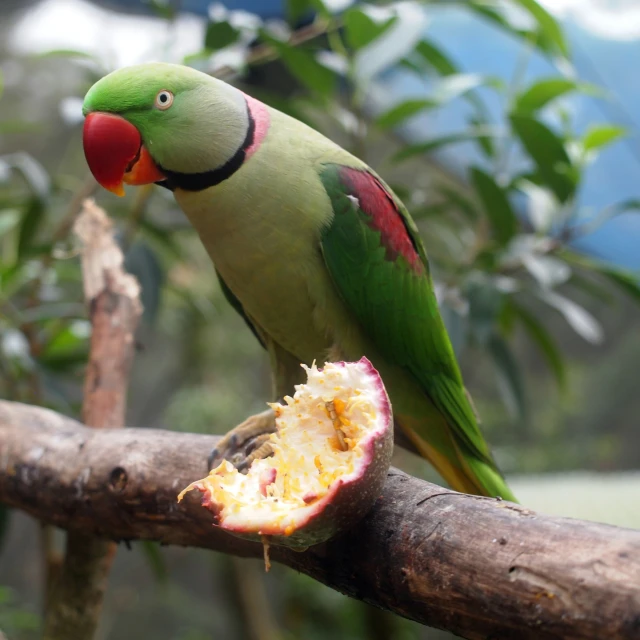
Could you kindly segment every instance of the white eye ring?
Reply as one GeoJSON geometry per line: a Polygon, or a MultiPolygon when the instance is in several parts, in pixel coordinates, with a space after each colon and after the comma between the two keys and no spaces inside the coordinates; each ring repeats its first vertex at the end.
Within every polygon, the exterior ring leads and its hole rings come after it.
{"type": "Polygon", "coordinates": [[[166,90],[161,90],[157,95],[155,101],[155,107],[161,110],[166,110],[171,107],[173,103],[174,97],[170,91],[166,90]]]}

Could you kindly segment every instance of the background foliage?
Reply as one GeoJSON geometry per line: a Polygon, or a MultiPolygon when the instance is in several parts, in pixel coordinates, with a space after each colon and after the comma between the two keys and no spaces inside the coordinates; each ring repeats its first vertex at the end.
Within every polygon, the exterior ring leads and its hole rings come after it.
{"type": "MultiPolygon", "coordinates": [[[[465,9],[495,24],[521,43],[522,53],[510,82],[459,67],[450,53],[410,24],[424,3],[406,1],[356,5],[335,16],[318,0],[289,0],[287,25],[219,9],[212,11],[204,39],[184,61],[236,84],[247,92],[317,128],[368,161],[397,190],[418,222],[429,254],[445,319],[499,462],[507,473],[637,468],[640,464],[632,381],[640,342],[630,329],[639,316],[633,305],[640,299],[636,277],[574,250],[574,242],[610,217],[640,207],[640,201],[613,202],[586,222],[577,202],[587,167],[601,151],[627,133],[615,123],[599,123],[582,132],[575,129],[566,99],[574,94],[607,95],[575,77],[565,36],[556,21],[535,0],[513,0],[503,9],[478,1],[462,2],[465,9]],[[371,100],[378,76],[392,63],[424,82],[424,93],[375,109],[371,100]],[[460,130],[415,144],[402,137],[416,117],[452,107],[463,104],[466,122],[460,130]],[[473,162],[465,176],[455,175],[439,166],[437,155],[451,145],[467,145],[473,162]],[[526,69],[532,51],[543,52],[557,73],[531,82],[526,69]],[[500,104],[500,118],[493,117],[487,103],[500,104]]],[[[83,162],[76,100],[107,70],[103,62],[81,51],[54,51],[42,56],[19,59],[0,51],[13,79],[4,90],[0,132],[0,397],[48,406],[77,417],[89,328],[81,296],[79,264],[69,230],[82,198],[94,194],[114,218],[129,268],[142,282],[145,313],[131,391],[129,424],[221,433],[262,407],[269,394],[268,364],[258,344],[223,298],[207,255],[168,192],[153,188],[131,190],[122,201],[98,191],[83,162]],[[35,95],[42,105],[66,104],[68,109],[35,108],[35,95]]],[[[164,638],[199,640],[217,632],[228,637],[275,638],[436,638],[437,634],[350,601],[280,567],[265,579],[256,564],[184,550],[167,553],[149,544],[132,560],[122,551],[102,631],[102,638],[137,638],[152,614],[164,638]],[[132,590],[139,572],[154,585],[149,593],[132,590]],[[204,588],[215,603],[202,598],[204,588]]],[[[0,626],[18,638],[32,638],[38,618],[6,589],[0,592],[0,626]]],[[[424,462],[398,451],[396,462],[414,473],[438,480],[424,462]]],[[[175,17],[169,5],[155,3],[170,31],[175,17]]],[[[34,589],[38,581],[33,568],[17,587],[34,589]]]]}

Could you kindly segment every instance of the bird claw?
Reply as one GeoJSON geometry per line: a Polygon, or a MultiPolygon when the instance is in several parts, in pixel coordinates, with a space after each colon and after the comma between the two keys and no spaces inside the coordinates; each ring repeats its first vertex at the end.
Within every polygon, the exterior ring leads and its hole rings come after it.
{"type": "Polygon", "coordinates": [[[208,458],[208,468],[211,469],[218,465],[225,459],[232,463],[240,471],[246,471],[255,459],[267,457],[273,453],[269,443],[270,435],[277,430],[274,412],[270,409],[250,417],[225,435],[211,452],[208,458]]]}

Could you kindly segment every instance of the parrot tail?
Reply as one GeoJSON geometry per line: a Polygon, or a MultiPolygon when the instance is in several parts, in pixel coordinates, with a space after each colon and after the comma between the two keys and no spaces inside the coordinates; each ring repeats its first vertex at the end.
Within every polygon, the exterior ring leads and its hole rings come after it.
{"type": "Polygon", "coordinates": [[[514,502],[518,502],[495,465],[487,461],[472,455],[464,455],[460,449],[460,445],[454,441],[453,437],[448,438],[447,454],[435,448],[418,434],[425,429],[420,419],[406,415],[393,415],[396,423],[411,442],[419,454],[430,462],[451,488],[462,493],[491,497],[497,497],[514,502]]]}

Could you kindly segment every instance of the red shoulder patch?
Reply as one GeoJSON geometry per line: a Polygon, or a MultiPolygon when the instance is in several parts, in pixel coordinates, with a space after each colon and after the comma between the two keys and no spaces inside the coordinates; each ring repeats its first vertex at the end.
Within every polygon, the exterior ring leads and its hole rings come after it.
{"type": "Polygon", "coordinates": [[[339,171],[341,180],[349,190],[351,195],[359,200],[359,206],[368,216],[370,220],[369,226],[381,233],[381,241],[386,250],[387,256],[390,260],[395,260],[399,255],[403,256],[414,272],[420,274],[425,272],[424,265],[416,249],[403,218],[391,196],[377,178],[368,172],[348,167],[341,167],[339,171]]]}

